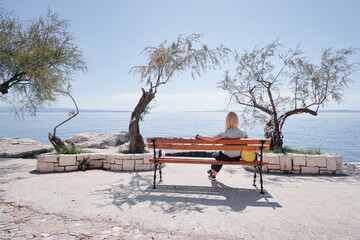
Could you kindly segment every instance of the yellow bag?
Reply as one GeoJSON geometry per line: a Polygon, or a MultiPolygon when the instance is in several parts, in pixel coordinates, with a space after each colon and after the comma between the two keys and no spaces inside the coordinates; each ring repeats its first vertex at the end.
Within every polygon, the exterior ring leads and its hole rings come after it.
{"type": "Polygon", "coordinates": [[[241,153],[241,159],[246,162],[254,162],[256,158],[256,155],[254,151],[252,151],[242,150],[241,153]]]}

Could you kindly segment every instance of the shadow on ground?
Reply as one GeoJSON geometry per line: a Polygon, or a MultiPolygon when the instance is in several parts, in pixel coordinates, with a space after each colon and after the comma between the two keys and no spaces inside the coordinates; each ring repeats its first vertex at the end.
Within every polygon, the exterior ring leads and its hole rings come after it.
{"type": "MultiPolygon", "coordinates": [[[[165,213],[177,213],[204,212],[207,208],[216,206],[219,211],[225,211],[242,212],[248,207],[263,207],[275,209],[283,207],[280,204],[272,200],[272,195],[265,191],[265,194],[260,194],[260,190],[256,188],[235,188],[227,186],[219,181],[212,181],[210,186],[165,185],[159,184],[156,189],[152,189],[152,183],[148,176],[142,176],[142,174],[134,173],[130,184],[122,184],[120,180],[113,184],[111,188],[101,190],[94,194],[99,195],[105,194],[110,195],[113,199],[113,204],[121,210],[130,209],[136,205],[142,203],[146,203],[155,212],[159,211],[165,213]]],[[[98,207],[103,207],[99,205],[98,207]]]]}
{"type": "Polygon", "coordinates": [[[11,159],[6,159],[2,158],[0,161],[1,162],[7,164],[3,164],[0,168],[0,184],[6,184],[12,182],[12,181],[21,180],[28,178],[29,177],[25,177],[24,174],[22,174],[27,167],[22,164],[14,163],[11,162],[11,159]]]}

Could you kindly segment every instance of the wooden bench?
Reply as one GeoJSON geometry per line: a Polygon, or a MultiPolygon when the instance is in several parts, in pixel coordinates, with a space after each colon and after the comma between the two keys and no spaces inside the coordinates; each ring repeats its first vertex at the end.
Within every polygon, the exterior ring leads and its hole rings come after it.
{"type": "Polygon", "coordinates": [[[154,177],[153,188],[156,189],[156,172],[159,168],[160,182],[162,181],[161,163],[200,164],[232,165],[241,165],[254,166],[254,175],[253,186],[256,186],[256,172],[258,171],[260,176],[261,192],[263,194],[262,166],[269,164],[263,161],[263,151],[269,151],[271,139],[222,139],[215,141],[207,141],[199,139],[166,138],[147,138],[148,148],[153,148],[154,152],[154,158],[149,160],[154,163],[154,177]],[[170,150],[183,150],[187,151],[196,150],[214,151],[227,150],[241,150],[260,151],[259,157],[260,159],[257,158],[255,162],[235,161],[218,161],[214,158],[209,158],[174,156],[163,156],[162,151],[160,151],[165,149],[170,150]]]}

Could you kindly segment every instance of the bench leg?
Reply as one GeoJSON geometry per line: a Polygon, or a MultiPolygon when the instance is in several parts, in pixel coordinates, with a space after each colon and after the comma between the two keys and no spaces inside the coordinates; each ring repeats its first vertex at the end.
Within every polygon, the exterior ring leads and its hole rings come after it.
{"type": "Polygon", "coordinates": [[[160,182],[162,182],[162,163],[159,163],[159,170],[160,178],[160,182]]]}
{"type": "Polygon", "coordinates": [[[154,174],[153,185],[153,189],[156,189],[156,175],[157,165],[158,164],[154,163],[154,174]]]}
{"type": "Polygon", "coordinates": [[[256,174],[257,168],[258,167],[254,166],[254,173],[253,186],[256,187],[256,174]]]}
{"type": "Polygon", "coordinates": [[[260,177],[261,190],[260,193],[263,194],[264,194],[263,187],[262,171],[262,167],[260,165],[259,169],[260,177]]]}

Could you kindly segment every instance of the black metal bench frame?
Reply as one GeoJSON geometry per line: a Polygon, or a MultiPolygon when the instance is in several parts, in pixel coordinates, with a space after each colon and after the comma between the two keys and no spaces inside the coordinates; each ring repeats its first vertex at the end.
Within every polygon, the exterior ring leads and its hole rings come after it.
{"type": "MultiPolygon", "coordinates": [[[[262,145],[259,148],[260,154],[256,156],[256,161],[251,163],[242,161],[230,162],[221,161],[217,161],[213,158],[207,158],[207,160],[201,160],[193,162],[188,163],[207,164],[232,165],[245,165],[254,166],[254,173],[253,186],[256,187],[256,183],[257,171],[259,172],[260,178],[260,186],[261,184],[260,193],[264,195],[263,187],[262,166],[268,164],[263,162],[263,152],[265,148],[264,145],[266,142],[266,140],[261,140],[258,142],[262,145]],[[260,161],[258,158],[259,155],[260,161]]],[[[154,158],[149,161],[154,161],[154,170],[153,189],[156,189],[156,172],[158,168],[159,170],[160,182],[162,182],[162,173],[161,166],[162,162],[171,163],[185,163],[189,160],[194,158],[185,157],[181,157],[177,156],[171,158],[181,160],[180,162],[175,160],[169,161],[161,161],[162,155],[162,150],[158,148],[158,155],[157,152],[157,138],[150,138],[150,139],[154,153],[154,158]]],[[[149,143],[149,138],[148,141],[149,143]]]]}

